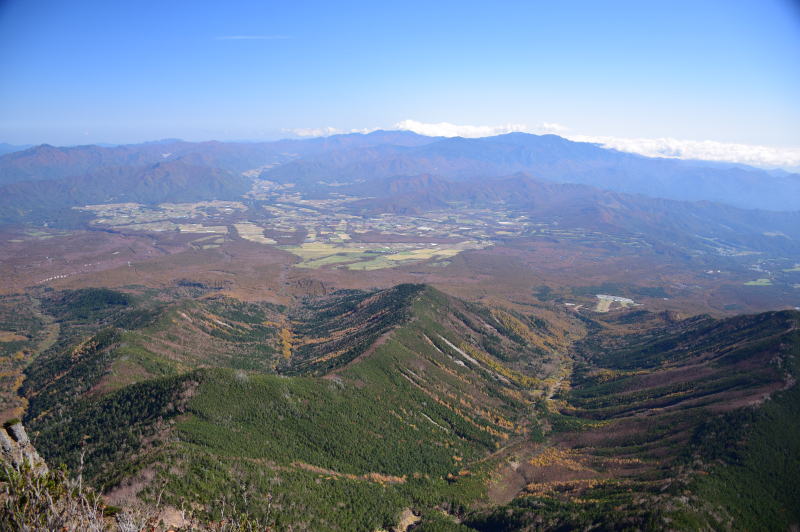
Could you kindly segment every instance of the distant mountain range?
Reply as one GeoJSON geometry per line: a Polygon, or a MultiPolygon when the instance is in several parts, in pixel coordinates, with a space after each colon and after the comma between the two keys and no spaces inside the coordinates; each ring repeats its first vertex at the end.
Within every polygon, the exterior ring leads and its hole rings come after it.
{"type": "MultiPolygon", "coordinates": [[[[381,132],[263,143],[161,141],[129,146],[34,147],[0,156],[0,220],[3,246],[0,308],[0,412],[21,418],[50,467],[64,464],[104,492],[107,516],[159,500],[179,528],[257,515],[249,529],[470,531],[671,529],[790,530],[800,522],[800,386],[800,312],[796,312],[800,249],[800,176],[739,166],[641,157],[547,135],[514,134],[478,139],[427,137],[408,132],[381,132]],[[122,205],[88,212],[73,208],[87,204],[193,202],[234,199],[245,205],[144,208],[122,205]],[[706,308],[728,314],[760,307],[784,310],[725,317],[680,314],[706,308]]],[[[75,493],[50,478],[42,484],[63,501],[75,493]]],[[[5,440],[0,460],[20,446],[5,440]]],[[[18,478],[7,472],[0,484],[13,488],[18,478]]],[[[16,507],[33,508],[23,490],[16,507]]],[[[13,490],[7,488],[4,506],[13,509],[13,490]]]]}
{"type": "Polygon", "coordinates": [[[398,213],[414,214],[461,205],[488,208],[500,205],[522,210],[534,217],[556,221],[563,226],[612,233],[643,235],[653,241],[674,243],[696,249],[736,246],[764,252],[800,254],[800,175],[775,174],[748,167],[703,164],[631,155],[549,135],[511,134],[478,139],[424,137],[410,132],[380,132],[265,143],[239,143],[166,141],[115,147],[84,146],[63,148],[44,145],[0,156],[0,222],[81,225],[87,220],[71,207],[88,204],[133,202],[148,204],[242,198],[256,177],[288,185],[308,197],[324,198],[343,193],[354,199],[347,208],[354,214],[398,213]]]}
{"type": "Polygon", "coordinates": [[[584,184],[608,190],[679,200],[720,202],[743,208],[775,210],[800,210],[800,175],[783,172],[772,172],[750,167],[647,157],[605,149],[593,144],[570,141],[557,136],[516,133],[476,139],[428,137],[405,131],[377,131],[369,134],[351,134],[320,138],[257,143],[189,142],[168,140],[152,143],[111,147],[85,146],[61,148],[43,145],[0,156],[0,185],[23,181],[75,178],[107,167],[144,166],[166,161],[179,161],[188,165],[218,168],[229,172],[262,171],[262,177],[283,183],[292,182],[311,188],[320,181],[360,182],[399,176],[428,174],[454,181],[497,178],[519,172],[527,172],[539,179],[560,183],[584,184]]]}
{"type": "Polygon", "coordinates": [[[333,137],[257,143],[228,143],[213,141],[194,143],[177,140],[168,140],[138,144],[107,147],[92,145],[68,147],[56,147],[45,144],[0,156],[0,184],[32,180],[57,179],[76,176],[106,167],[139,166],[170,160],[177,160],[189,164],[215,167],[237,173],[270,165],[281,164],[299,157],[379,145],[414,146],[436,140],[406,132],[383,132],[369,135],[342,135],[333,137]]]}
{"type": "Polygon", "coordinates": [[[249,189],[250,180],[241,175],[217,168],[205,166],[194,166],[182,161],[166,161],[141,165],[100,167],[83,174],[66,178],[16,182],[2,187],[5,198],[0,200],[0,205],[21,215],[87,204],[134,202],[149,204],[164,202],[185,202],[200,201],[211,198],[226,199],[238,198],[249,189]]]}
{"type": "Polygon", "coordinates": [[[530,173],[538,178],[554,182],[584,184],[619,192],[643,194],[653,197],[693,201],[705,200],[726,203],[739,207],[775,210],[800,210],[800,174],[777,175],[751,167],[713,165],[672,159],[650,158],[601,148],[593,144],[573,142],[554,135],[539,136],[521,133],[511,134],[475,139],[456,138],[440,139],[418,146],[381,145],[343,151],[339,150],[300,158],[267,171],[264,176],[277,181],[358,180],[427,173],[458,181],[480,178],[488,179],[521,171],[530,173]]]}

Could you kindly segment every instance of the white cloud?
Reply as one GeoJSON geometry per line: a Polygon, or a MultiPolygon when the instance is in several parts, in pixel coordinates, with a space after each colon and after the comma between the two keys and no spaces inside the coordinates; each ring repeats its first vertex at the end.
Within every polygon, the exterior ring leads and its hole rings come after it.
{"type": "Polygon", "coordinates": [[[568,127],[557,123],[542,122],[540,125],[534,128],[533,132],[540,134],[547,134],[545,133],[562,135],[570,129],[568,127]]]}
{"type": "MultiPolygon", "coordinates": [[[[625,138],[605,136],[590,136],[571,133],[569,128],[558,123],[544,122],[532,127],[524,124],[484,125],[458,125],[446,122],[434,123],[427,123],[414,120],[403,120],[388,129],[412,131],[427,136],[456,137],[456,136],[474,138],[492,136],[515,132],[522,132],[538,134],[555,134],[574,141],[594,143],[606,148],[653,157],[660,157],[737,163],[769,168],[783,168],[795,171],[800,170],[800,148],[783,148],[712,141],[683,140],[670,138],[625,138]]],[[[298,128],[285,131],[301,137],[316,137],[347,133],[369,133],[380,128],[368,128],[344,130],[330,126],[319,128],[298,128]]]]}
{"type": "Polygon", "coordinates": [[[515,132],[521,132],[543,134],[550,133],[561,134],[569,128],[557,123],[543,122],[533,128],[525,124],[510,124],[490,126],[477,125],[458,125],[445,122],[435,123],[426,123],[413,120],[405,120],[395,124],[392,129],[408,130],[420,134],[430,136],[478,138],[505,134],[515,132]]]}
{"type": "Polygon", "coordinates": [[[487,126],[457,125],[445,122],[435,123],[425,123],[413,120],[404,120],[394,125],[392,129],[406,130],[428,136],[457,137],[468,137],[472,138],[498,135],[513,132],[521,132],[528,131],[528,127],[523,124],[509,124],[497,126],[487,126]]]}
{"type": "Polygon", "coordinates": [[[316,128],[298,128],[285,130],[301,137],[321,137],[344,133],[344,131],[331,126],[316,128]]]}
{"type": "Polygon", "coordinates": [[[602,136],[566,135],[564,137],[575,141],[596,143],[604,147],[651,157],[661,157],[737,163],[763,167],[772,167],[795,168],[800,167],[800,148],[783,148],[712,141],[708,140],[704,141],[684,140],[669,138],[622,138],[602,136]]]}
{"type": "Polygon", "coordinates": [[[355,129],[351,129],[350,128],[349,133],[355,133],[368,134],[382,129],[384,128],[357,128],[355,129]]]}
{"type": "Polygon", "coordinates": [[[468,137],[482,137],[498,135],[513,132],[523,132],[539,134],[555,134],[574,141],[595,143],[604,147],[651,157],[660,157],[737,163],[770,168],[780,167],[791,169],[800,169],[800,148],[783,148],[712,141],[699,141],[668,138],[623,138],[604,136],[589,136],[570,133],[568,127],[557,123],[543,122],[533,128],[523,124],[511,124],[495,126],[458,125],[447,123],[425,123],[413,120],[405,120],[394,125],[394,129],[410,130],[423,135],[451,137],[457,136],[468,137]]]}
{"type": "Polygon", "coordinates": [[[324,137],[341,134],[355,133],[367,134],[382,128],[361,128],[346,130],[344,130],[331,126],[316,128],[303,128],[285,129],[284,131],[300,137],[324,137]]]}

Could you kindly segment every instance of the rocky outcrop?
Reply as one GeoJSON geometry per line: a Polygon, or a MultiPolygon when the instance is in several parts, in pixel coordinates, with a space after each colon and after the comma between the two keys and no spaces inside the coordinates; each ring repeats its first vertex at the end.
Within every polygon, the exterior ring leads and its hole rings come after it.
{"type": "Polygon", "coordinates": [[[422,519],[414,513],[410,508],[405,508],[398,517],[398,521],[396,525],[392,528],[392,532],[407,532],[410,528],[422,519]]]}
{"type": "Polygon", "coordinates": [[[44,461],[38,454],[36,450],[30,441],[22,423],[18,421],[7,423],[0,430],[0,460],[6,465],[18,470],[26,463],[30,466],[33,471],[38,474],[45,474],[49,469],[44,461]]]}

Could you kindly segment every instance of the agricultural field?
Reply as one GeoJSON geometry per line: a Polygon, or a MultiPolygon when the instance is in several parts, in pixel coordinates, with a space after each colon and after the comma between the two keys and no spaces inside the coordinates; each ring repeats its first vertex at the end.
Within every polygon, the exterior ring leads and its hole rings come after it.
{"type": "Polygon", "coordinates": [[[202,224],[179,224],[178,227],[180,232],[193,233],[204,233],[223,234],[227,234],[228,230],[227,226],[206,226],[202,224]]]}
{"type": "Polygon", "coordinates": [[[390,268],[405,264],[414,263],[436,258],[441,259],[452,257],[466,250],[484,248],[488,243],[469,241],[450,245],[399,243],[343,243],[331,244],[323,242],[308,242],[298,246],[284,246],[283,249],[303,259],[297,266],[303,268],[319,268],[331,265],[342,265],[349,270],[372,270],[390,268]]]}
{"type": "Polygon", "coordinates": [[[772,285],[772,281],[768,278],[760,278],[752,281],[748,281],[743,284],[746,286],[770,286],[772,285]]]}
{"type": "Polygon", "coordinates": [[[634,231],[603,231],[587,220],[587,228],[574,221],[498,204],[486,209],[453,203],[418,212],[384,212],[362,208],[364,198],[333,192],[317,197],[307,197],[292,185],[256,180],[253,190],[240,201],[211,201],[188,203],[86,205],[77,209],[96,218],[87,223],[93,235],[44,227],[31,227],[8,233],[6,261],[0,264],[0,270],[16,287],[39,286],[84,287],[99,270],[114,270],[96,281],[121,286],[137,282],[151,287],[195,274],[200,282],[224,283],[240,297],[259,286],[290,292],[301,277],[329,286],[358,288],[388,286],[397,282],[425,282],[448,287],[463,297],[475,297],[487,291],[536,302],[531,287],[541,285],[560,286],[561,304],[571,303],[572,310],[598,309],[597,292],[633,298],[650,309],[728,313],[800,306],[795,285],[800,284],[796,259],[749,253],[740,246],[720,250],[720,242],[709,240],[703,252],[677,246],[681,252],[634,231]],[[659,295],[596,290],[575,297],[567,287],[624,282],[635,277],[643,286],[660,287],[659,295]],[[132,240],[149,248],[143,252],[122,246],[98,255],[93,251],[101,240],[132,240]],[[70,261],[54,261],[43,242],[69,249],[70,261]],[[261,263],[271,264],[268,284],[261,263]]]}
{"type": "MultiPolygon", "coordinates": [[[[191,203],[164,203],[157,205],[145,205],[137,203],[131,203],[87,205],[75,209],[93,214],[96,218],[89,223],[93,225],[140,231],[159,231],[178,230],[179,226],[174,222],[182,220],[219,219],[246,210],[246,206],[239,202],[215,200],[191,203]]],[[[214,230],[197,231],[202,224],[191,224],[188,232],[218,232],[214,230]]]]}
{"type": "Polygon", "coordinates": [[[246,240],[262,244],[275,244],[276,241],[265,236],[263,228],[251,222],[243,222],[241,223],[233,224],[240,237],[246,240]]]}

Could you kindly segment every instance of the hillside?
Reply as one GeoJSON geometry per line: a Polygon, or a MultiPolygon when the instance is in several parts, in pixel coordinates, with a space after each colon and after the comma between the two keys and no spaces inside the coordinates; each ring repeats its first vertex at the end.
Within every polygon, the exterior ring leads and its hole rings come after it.
{"type": "Polygon", "coordinates": [[[753,530],[784,530],[798,522],[797,489],[791,478],[800,470],[797,413],[800,397],[797,389],[800,312],[780,312],[718,320],[703,316],[666,324],[655,318],[641,334],[600,333],[580,342],[570,389],[556,396],[557,412],[551,419],[555,430],[546,447],[538,450],[520,470],[525,493],[507,506],[475,515],[468,524],[479,530],[516,530],[538,523],[573,527],[596,526],[611,530],[632,522],[648,528],[753,530]]]}
{"type": "Polygon", "coordinates": [[[107,167],[81,175],[57,180],[43,180],[19,182],[0,187],[0,223],[39,222],[45,221],[57,224],[78,216],[70,208],[88,204],[135,202],[149,204],[168,202],[192,202],[219,199],[238,199],[250,188],[250,181],[242,176],[214,168],[169,161],[142,166],[107,167]]]}
{"type": "Polygon", "coordinates": [[[621,524],[676,523],[717,527],[762,519],[766,507],[787,510],[776,523],[793,523],[790,484],[798,464],[774,462],[762,438],[791,454],[797,428],[796,362],[800,347],[798,312],[771,313],[720,320],[703,316],[684,320],[642,312],[603,316],[599,319],[540,318],[537,311],[464,302],[422,285],[402,285],[377,292],[344,291],[299,300],[291,307],[239,302],[200,288],[124,293],[98,289],[44,295],[41,306],[60,326],[57,341],[28,368],[22,393],[28,402],[25,421],[41,454],[53,465],[63,461],[74,469],[84,451],[86,479],[103,485],[113,504],[130,504],[136,496],[177,508],[189,504],[215,519],[226,505],[284,528],[305,527],[316,530],[371,530],[393,526],[404,508],[421,515],[423,529],[514,530],[536,523],[548,530],[601,523],[609,529],[621,524]],[[773,475],[789,489],[765,506],[730,506],[731,491],[773,475]],[[780,430],[767,422],[780,417],[780,430]]]}
{"type": "Polygon", "coordinates": [[[445,209],[452,204],[489,208],[514,208],[542,220],[556,220],[561,227],[588,228],[606,233],[620,233],[646,236],[651,241],[697,249],[714,249],[722,245],[740,246],[773,253],[794,255],[800,252],[800,212],[775,212],[743,209],[707,202],[685,202],[612,192],[585,185],[556,184],[538,179],[525,172],[489,180],[454,182],[428,175],[389,179],[346,187],[346,191],[372,197],[353,202],[348,206],[354,213],[416,213],[445,209]]]}
{"type": "MultiPolygon", "coordinates": [[[[329,368],[324,378],[291,377],[218,369],[222,364],[233,368],[241,364],[214,359],[214,369],[189,370],[186,359],[157,343],[164,333],[174,347],[185,346],[169,323],[185,315],[195,323],[204,318],[214,335],[228,336],[232,329],[254,320],[250,311],[224,305],[224,311],[167,311],[159,321],[135,321],[141,312],[103,292],[88,296],[101,302],[90,315],[63,314],[60,299],[49,307],[61,315],[63,331],[80,329],[85,319],[98,319],[111,326],[74,346],[70,341],[39,358],[29,370],[23,392],[30,401],[26,421],[37,435],[37,447],[53,463],[63,460],[74,468],[81,448],[86,451],[87,477],[110,487],[135,472],[166,467],[183,471],[180,475],[167,474],[167,500],[177,506],[182,497],[208,504],[235,479],[260,492],[269,491],[275,504],[287,504],[280,520],[311,519],[317,529],[389,526],[404,506],[429,507],[445,503],[464,506],[480,494],[486,467],[469,472],[467,467],[508,440],[539,431],[526,406],[535,395],[534,379],[523,374],[554,371],[559,362],[536,347],[527,347],[519,334],[531,329],[508,314],[498,314],[515,328],[504,331],[500,322],[486,347],[509,357],[506,363],[471,345],[484,318],[465,306],[421,286],[409,285],[374,294],[345,294],[297,310],[307,316],[305,324],[292,321],[292,357],[284,364],[282,353],[274,353],[271,360],[295,374],[329,368]],[[321,341],[340,346],[338,352],[318,348],[321,341]],[[348,500],[348,512],[338,511],[337,500],[348,500]],[[207,478],[212,459],[219,478],[207,478]],[[278,486],[265,471],[282,478],[278,486]],[[320,475],[331,480],[319,485],[320,475]],[[121,385],[120,379],[139,383],[121,385]],[[157,378],[158,371],[172,376],[157,378]]],[[[246,509],[257,514],[265,510],[255,500],[246,509]]],[[[541,342],[557,342],[557,336],[543,333],[541,342]]],[[[208,360],[194,362],[195,368],[209,365],[208,360]]]]}
{"type": "Polygon", "coordinates": [[[45,144],[32,147],[20,147],[6,152],[0,151],[0,185],[23,181],[52,180],[67,178],[94,172],[102,169],[126,166],[142,167],[162,162],[178,161],[187,165],[213,167],[238,174],[247,170],[281,164],[301,155],[385,144],[401,146],[414,146],[432,142],[437,139],[399,131],[390,132],[378,131],[365,135],[357,134],[301,140],[285,140],[273,142],[188,142],[170,139],[159,141],[110,147],[92,145],[63,147],[57,147],[45,144]]]}

